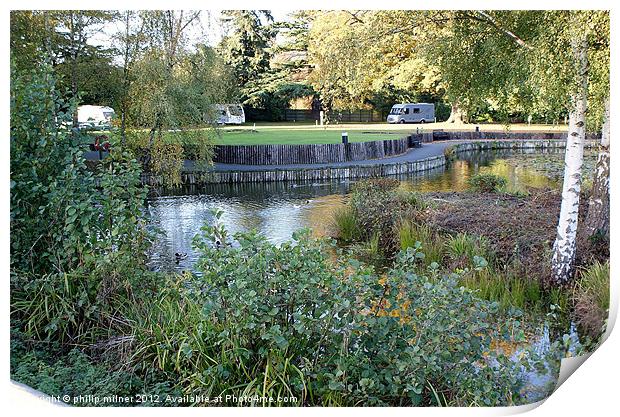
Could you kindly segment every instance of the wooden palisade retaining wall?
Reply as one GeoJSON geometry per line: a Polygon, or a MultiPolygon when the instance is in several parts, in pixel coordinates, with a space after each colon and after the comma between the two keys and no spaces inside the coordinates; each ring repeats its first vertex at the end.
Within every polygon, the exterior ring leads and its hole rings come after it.
{"type": "MultiPolygon", "coordinates": [[[[323,181],[387,176],[409,174],[431,170],[446,165],[446,158],[443,154],[414,161],[386,164],[351,165],[344,167],[334,167],[286,169],[272,169],[245,171],[182,172],[182,183],[188,185],[197,185],[215,183],[267,182],[274,181],[323,181]]],[[[532,150],[539,149],[556,149],[565,147],[565,141],[556,139],[542,140],[489,140],[455,144],[454,149],[457,154],[462,153],[498,149],[532,150]]],[[[158,185],[159,181],[155,177],[149,176],[144,176],[143,181],[152,185],[158,185]]]]}
{"type": "Polygon", "coordinates": [[[404,138],[378,141],[358,142],[343,144],[337,144],[267,145],[216,145],[214,151],[214,162],[232,164],[259,165],[306,164],[325,163],[334,163],[378,159],[405,153],[409,146],[408,136],[404,138]]]}

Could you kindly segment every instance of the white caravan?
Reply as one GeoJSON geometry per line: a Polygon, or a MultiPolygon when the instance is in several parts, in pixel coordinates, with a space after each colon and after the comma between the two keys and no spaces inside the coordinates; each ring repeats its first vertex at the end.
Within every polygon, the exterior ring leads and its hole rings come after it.
{"type": "Polygon", "coordinates": [[[78,123],[80,128],[99,128],[97,127],[108,128],[111,126],[111,121],[116,112],[110,107],[104,106],[84,105],[82,106],[78,106],[78,123]]]}
{"type": "Polygon", "coordinates": [[[239,125],[245,123],[245,116],[243,108],[240,104],[216,104],[216,120],[218,124],[237,124],[239,125]]]}
{"type": "Polygon", "coordinates": [[[431,103],[405,103],[403,104],[397,104],[393,106],[387,118],[387,123],[426,123],[435,121],[435,106],[431,103]]]}

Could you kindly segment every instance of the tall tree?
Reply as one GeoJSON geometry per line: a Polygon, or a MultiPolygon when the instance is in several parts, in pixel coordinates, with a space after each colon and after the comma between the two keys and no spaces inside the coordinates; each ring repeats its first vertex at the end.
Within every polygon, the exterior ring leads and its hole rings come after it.
{"type": "MultiPolygon", "coordinates": [[[[589,55],[595,53],[605,56],[605,47],[599,44],[607,44],[609,12],[599,11],[476,11],[472,12],[458,12],[448,17],[449,25],[447,34],[452,44],[438,46],[442,76],[447,77],[448,90],[461,99],[465,98],[471,105],[484,98],[493,97],[504,108],[515,101],[526,110],[542,109],[556,115],[566,111],[570,115],[565,157],[565,168],[561,207],[551,265],[552,279],[559,284],[566,283],[573,276],[581,183],[581,170],[586,131],[586,121],[600,119],[601,97],[608,95],[608,69],[590,73],[589,55]],[[588,98],[596,91],[594,105],[587,106],[588,98]],[[470,58],[458,55],[461,47],[470,58]]],[[[592,124],[590,129],[597,128],[597,124],[592,124]]],[[[603,63],[599,68],[607,67],[603,63]]]]}
{"type": "Polygon", "coordinates": [[[229,74],[222,61],[211,48],[205,46],[205,40],[195,34],[200,33],[200,11],[142,11],[139,16],[145,43],[131,59],[129,70],[129,93],[125,100],[127,129],[131,128],[131,145],[139,154],[145,168],[159,176],[168,184],[178,184],[185,154],[182,144],[191,140],[193,156],[200,163],[208,163],[212,156],[211,139],[215,131],[209,129],[196,131],[195,127],[214,127],[214,103],[221,103],[228,90],[227,86],[232,84],[229,74]]]}
{"type": "Polygon", "coordinates": [[[565,155],[565,165],[560,214],[557,230],[557,236],[553,247],[552,268],[553,279],[558,283],[565,283],[572,277],[576,250],[576,243],[582,174],[583,154],[585,142],[588,81],[588,41],[585,35],[574,34],[571,40],[572,51],[574,60],[573,64],[577,70],[577,84],[571,96],[571,101],[569,111],[569,125],[565,155]]]}
{"type": "Polygon", "coordinates": [[[436,67],[423,57],[421,46],[424,42],[424,33],[419,27],[419,22],[422,18],[422,12],[408,11],[331,11],[321,13],[314,19],[310,33],[309,48],[310,61],[314,66],[310,79],[313,86],[320,94],[325,108],[337,107],[348,108],[370,106],[383,109],[390,108],[395,101],[436,101],[443,93],[443,87],[436,67]]]}
{"type": "Polygon", "coordinates": [[[592,196],[589,198],[587,216],[585,222],[585,232],[588,239],[597,235],[600,239],[609,239],[610,207],[609,183],[610,169],[610,130],[609,99],[605,99],[605,106],[604,123],[602,129],[602,133],[599,153],[598,154],[594,180],[592,190],[592,196]]]}
{"type": "Polygon", "coordinates": [[[14,11],[10,12],[10,48],[11,60],[14,71],[21,72],[28,70],[38,63],[39,63],[44,52],[45,46],[45,39],[49,36],[48,32],[49,28],[46,24],[46,17],[45,12],[37,11],[14,11]]]}
{"type": "Polygon", "coordinates": [[[271,13],[266,10],[229,10],[222,12],[221,18],[225,34],[217,49],[226,63],[232,69],[236,79],[236,83],[240,88],[242,102],[246,101],[250,95],[248,90],[270,69],[271,48],[275,37],[275,31],[270,24],[274,21],[271,13]]]}
{"type": "MultiPolygon", "coordinates": [[[[90,49],[88,42],[92,37],[101,32],[105,23],[110,21],[113,17],[113,13],[105,11],[82,11],[71,10],[67,11],[55,11],[50,13],[54,18],[56,22],[56,33],[59,38],[57,46],[63,63],[69,67],[70,90],[73,97],[78,97],[80,80],[79,73],[79,65],[84,56],[85,52],[90,49]]],[[[72,123],[74,128],[78,128],[78,121],[77,108],[73,114],[72,123]]]]}
{"type": "Polygon", "coordinates": [[[122,58],[122,92],[120,96],[119,105],[121,122],[120,127],[121,143],[125,145],[126,141],[127,122],[130,103],[130,94],[133,74],[132,70],[142,48],[146,43],[144,21],[140,16],[139,12],[128,10],[120,14],[116,20],[120,24],[120,28],[114,36],[115,43],[117,48],[117,54],[122,58]]]}
{"type": "Polygon", "coordinates": [[[175,77],[187,55],[188,31],[194,25],[199,24],[200,11],[181,11],[163,10],[143,12],[144,28],[148,41],[148,46],[140,61],[137,69],[140,73],[136,76],[142,81],[133,90],[135,97],[140,104],[138,113],[141,124],[149,124],[149,147],[153,146],[156,134],[161,134],[163,128],[171,128],[178,129],[180,125],[177,115],[177,107],[171,104],[171,100],[183,98],[174,95],[177,84],[175,77]]]}
{"type": "Polygon", "coordinates": [[[593,16],[592,26],[596,28],[592,33],[590,45],[589,76],[597,81],[590,88],[590,98],[588,106],[590,116],[587,124],[596,127],[602,121],[602,133],[591,196],[588,205],[587,215],[585,221],[585,236],[591,241],[601,240],[609,241],[610,202],[609,193],[610,151],[610,111],[609,88],[610,55],[609,44],[610,37],[609,30],[609,17],[604,13],[598,13],[593,16]]]}

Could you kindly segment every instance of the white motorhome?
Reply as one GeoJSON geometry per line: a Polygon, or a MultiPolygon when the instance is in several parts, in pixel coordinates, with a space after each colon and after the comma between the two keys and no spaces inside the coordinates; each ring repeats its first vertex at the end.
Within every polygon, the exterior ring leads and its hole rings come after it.
{"type": "Polygon", "coordinates": [[[216,120],[218,124],[241,124],[245,123],[245,116],[243,108],[240,104],[216,104],[216,120]]]}
{"type": "Polygon", "coordinates": [[[405,103],[403,104],[397,104],[393,106],[387,118],[387,123],[426,123],[435,121],[435,106],[431,103],[405,103]]]}
{"type": "Polygon", "coordinates": [[[78,123],[80,128],[109,128],[111,125],[111,121],[116,112],[111,107],[105,106],[84,105],[78,107],[78,123]]]}

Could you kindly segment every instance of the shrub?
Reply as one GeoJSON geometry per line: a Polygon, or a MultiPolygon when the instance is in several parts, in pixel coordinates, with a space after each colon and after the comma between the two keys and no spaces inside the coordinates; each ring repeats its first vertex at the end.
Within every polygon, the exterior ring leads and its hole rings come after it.
{"type": "Polygon", "coordinates": [[[349,205],[356,220],[358,232],[357,240],[369,240],[378,234],[380,245],[386,253],[392,255],[398,251],[398,238],[395,234],[396,225],[404,218],[416,218],[420,212],[426,208],[426,204],[417,193],[397,188],[400,184],[399,180],[383,178],[384,179],[372,179],[358,182],[353,188],[349,205]]]}
{"type": "Polygon", "coordinates": [[[18,319],[29,336],[71,342],[93,342],[82,338],[92,336],[93,326],[106,329],[115,310],[113,303],[116,297],[129,298],[138,271],[143,270],[151,234],[147,232],[143,211],[146,189],[141,186],[139,165],[128,154],[115,150],[92,171],[87,169],[82,150],[76,144],[81,139],[67,128],[75,103],[65,101],[55,87],[51,68],[43,65],[20,75],[12,73],[11,96],[11,286],[12,318],[18,319]]]}
{"type": "Polygon", "coordinates": [[[445,158],[448,165],[456,160],[457,155],[456,152],[456,146],[452,145],[445,148],[443,153],[445,158]]]}
{"type": "Polygon", "coordinates": [[[516,362],[490,348],[492,341],[502,340],[510,334],[523,337],[510,319],[499,320],[497,304],[481,300],[471,291],[459,285],[457,277],[450,275],[432,279],[411,272],[421,254],[411,247],[399,256],[394,267],[381,277],[357,261],[344,257],[333,258],[333,242],[311,239],[308,233],[295,234],[296,242],[275,246],[256,234],[237,234],[231,240],[219,226],[205,226],[203,235],[195,240],[196,249],[202,252],[198,265],[201,276],[188,276],[143,306],[140,320],[133,320],[139,342],[133,362],[153,365],[179,381],[185,392],[244,395],[294,395],[297,405],[428,405],[441,401],[460,404],[498,405],[519,403],[521,366],[529,366],[530,359],[516,362]]]}
{"type": "Polygon", "coordinates": [[[468,179],[468,183],[471,189],[475,191],[487,193],[493,193],[500,192],[507,184],[507,180],[503,177],[492,174],[477,174],[468,179]]]}

